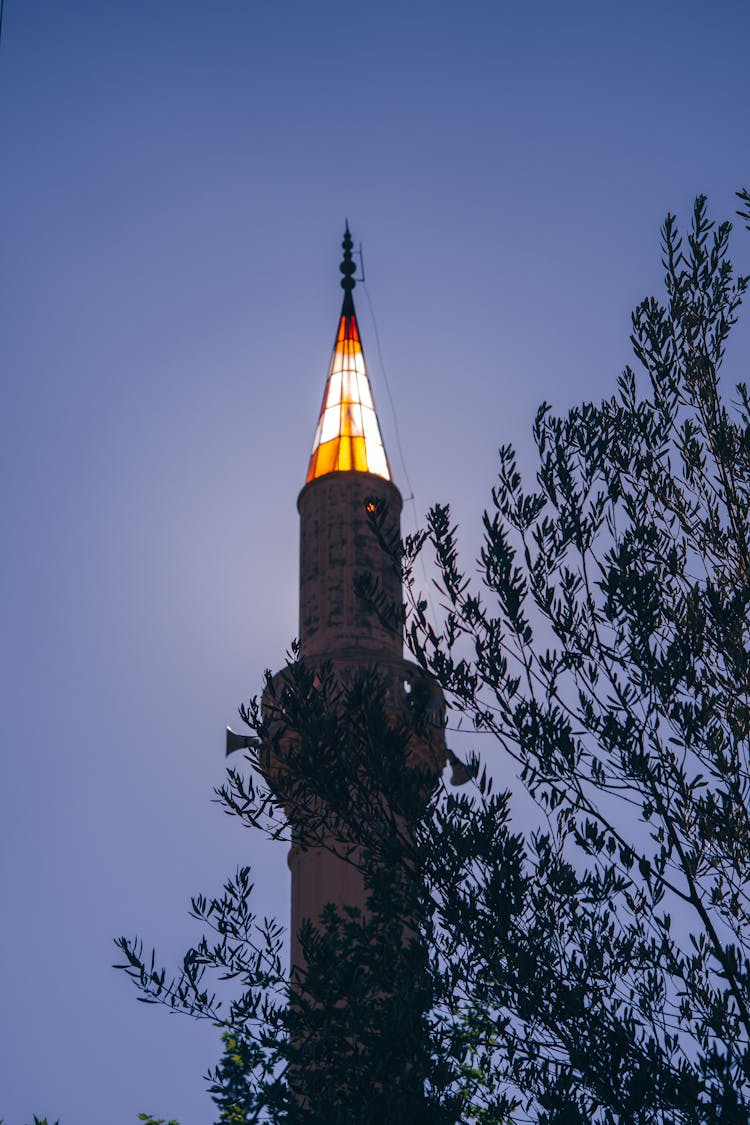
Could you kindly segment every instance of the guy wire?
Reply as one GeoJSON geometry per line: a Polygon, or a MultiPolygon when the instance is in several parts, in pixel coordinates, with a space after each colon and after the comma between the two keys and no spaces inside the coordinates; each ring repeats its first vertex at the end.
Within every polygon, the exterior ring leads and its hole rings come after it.
{"type": "Polygon", "coordinates": [[[416,527],[417,513],[412,485],[409,478],[399,430],[398,420],[393,397],[383,358],[378,328],[368,287],[364,283],[364,281],[359,281],[366,295],[373,325],[378,358],[390,404],[399,456],[401,462],[405,480],[410,493],[407,499],[413,504],[416,527]]]}
{"type": "MultiPolygon", "coordinates": [[[[415,534],[419,528],[419,519],[414,492],[408,473],[399,430],[398,418],[387,372],[383,358],[378,327],[370,294],[363,277],[358,282],[364,290],[367,300],[374,331],[374,335],[379,363],[389,400],[393,421],[397,447],[406,483],[410,494],[406,499],[412,506],[415,534]]],[[[437,620],[434,610],[423,555],[420,550],[419,556],[424,585],[424,592],[434,627],[437,620]]]]}

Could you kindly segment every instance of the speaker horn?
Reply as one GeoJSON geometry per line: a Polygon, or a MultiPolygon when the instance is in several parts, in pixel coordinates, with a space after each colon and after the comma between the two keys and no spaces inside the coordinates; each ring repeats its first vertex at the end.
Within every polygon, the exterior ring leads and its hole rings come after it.
{"type": "Polygon", "coordinates": [[[477,772],[476,765],[462,761],[450,748],[447,748],[447,757],[452,769],[451,784],[454,786],[462,786],[475,777],[477,772]]]}
{"type": "Polygon", "coordinates": [[[243,735],[237,733],[227,726],[226,731],[226,745],[225,756],[228,756],[234,752],[240,750],[246,750],[251,748],[260,746],[259,740],[253,736],[243,735]]]}

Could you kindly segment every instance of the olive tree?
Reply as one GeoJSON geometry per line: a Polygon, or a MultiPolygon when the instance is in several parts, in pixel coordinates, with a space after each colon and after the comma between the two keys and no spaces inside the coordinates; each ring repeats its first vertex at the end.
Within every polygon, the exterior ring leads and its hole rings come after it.
{"type": "Polygon", "coordinates": [[[538,472],[531,488],[524,486],[512,447],[501,448],[499,476],[485,520],[477,583],[460,566],[458,538],[447,507],[434,507],[425,533],[407,545],[409,560],[429,541],[438,562],[444,617],[437,629],[411,579],[411,648],[464,714],[513,760],[543,814],[541,830],[515,843],[524,851],[520,884],[505,885],[503,856],[494,852],[493,825],[505,820],[507,798],[451,797],[436,813],[441,853],[434,870],[445,962],[460,950],[460,968],[452,984],[487,1082],[515,1088],[532,1121],[747,1121],[750,1112],[750,402],[745,384],[723,396],[718,375],[748,278],[735,275],[728,254],[731,224],[713,225],[701,196],[684,241],[671,215],[661,232],[667,296],[645,300],[633,313],[631,338],[638,369],[625,368],[613,398],[577,406],[561,418],[542,405],[534,427],[538,472]]]}

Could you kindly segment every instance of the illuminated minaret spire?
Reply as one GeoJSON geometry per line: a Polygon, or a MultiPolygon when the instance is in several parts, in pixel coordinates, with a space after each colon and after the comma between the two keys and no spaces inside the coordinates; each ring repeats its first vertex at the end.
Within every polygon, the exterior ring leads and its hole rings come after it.
{"type": "Polygon", "coordinates": [[[307,474],[307,482],[331,472],[352,470],[371,473],[389,480],[391,476],[376,414],[363,352],[352,293],[356,283],[354,276],[356,266],[352,259],[352,240],[347,223],[342,245],[344,253],[340,267],[344,297],[337,333],[307,474]]]}

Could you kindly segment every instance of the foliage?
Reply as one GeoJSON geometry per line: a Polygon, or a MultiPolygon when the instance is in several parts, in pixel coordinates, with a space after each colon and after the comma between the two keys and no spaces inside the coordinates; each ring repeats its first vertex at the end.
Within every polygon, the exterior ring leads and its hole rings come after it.
{"type": "MultiPolygon", "coordinates": [[[[40,1119],[34,1114],[33,1121],[33,1125],[49,1125],[47,1118],[40,1119]]],[[[3,1121],[4,1120],[0,1119],[0,1125],[4,1125],[3,1121]]],[[[54,1125],[59,1125],[59,1121],[55,1121],[54,1125]]]]}
{"type": "MultiPolygon", "coordinates": [[[[713,226],[699,197],[684,244],[670,215],[662,232],[667,301],[645,300],[634,313],[632,344],[643,375],[626,368],[613,399],[577,407],[561,419],[542,406],[533,429],[539,461],[535,490],[524,489],[512,448],[500,449],[500,475],[485,519],[478,591],[459,567],[457,539],[447,508],[432,509],[427,533],[439,563],[445,618],[439,634],[429,621],[425,601],[414,599],[410,628],[411,648],[480,731],[490,732],[516,761],[548,824],[524,843],[523,883],[515,895],[492,894],[502,866],[480,841],[471,878],[440,883],[446,948],[469,950],[471,971],[456,983],[480,1043],[493,1045],[487,1075],[517,1086],[534,1120],[747,1121],[750,1111],[750,404],[744,384],[731,408],[721,397],[717,375],[748,279],[735,277],[727,255],[730,225],[713,226]]],[[[449,803],[442,839],[457,873],[465,871],[464,833],[490,832],[498,810],[493,799],[460,798],[449,803]]]]}
{"type": "MultiPolygon", "coordinates": [[[[505,446],[484,527],[478,589],[459,565],[457,533],[447,508],[432,509],[426,532],[405,544],[408,640],[415,656],[493,749],[473,759],[468,790],[437,788],[409,764],[410,746],[430,722],[416,699],[408,716],[394,711],[384,680],[371,671],[344,681],[332,666],[309,670],[296,654],[284,677],[267,680],[264,706],[243,711],[263,746],[249,753],[258,777],[232,770],[220,796],[228,812],[272,835],[319,847],[350,840],[345,859],[360,868],[369,896],[367,917],[333,909],[300,936],[309,968],[303,989],[282,970],[282,929],[250,911],[250,872],[241,869],[219,898],[193,900],[193,912],[209,932],[171,979],[135,940],[120,939],[125,968],[150,1001],[216,1021],[224,1031],[225,1057],[210,1079],[222,1122],[393,1122],[686,1123],[746,1122],[750,1114],[750,622],[750,401],[743,385],[730,405],[722,398],[717,375],[748,279],[735,276],[728,258],[729,224],[713,226],[699,197],[685,242],[670,215],[662,232],[667,301],[649,298],[633,313],[633,348],[641,373],[626,368],[614,397],[558,417],[543,406],[533,427],[539,463],[535,488],[524,488],[513,451],[505,446]],[[537,822],[516,830],[511,793],[495,791],[488,769],[496,747],[513,761],[538,810],[537,822]],[[412,576],[414,559],[430,543],[440,572],[443,623],[432,622],[412,576]],[[223,1002],[206,982],[212,974],[235,985],[223,1002]]],[[[743,218],[750,218],[750,196],[742,194],[743,218]]]]}
{"type": "Polygon", "coordinates": [[[218,899],[194,898],[192,912],[212,934],[187,953],[181,972],[171,979],[137,943],[120,938],[124,968],[140,986],[144,999],[212,1020],[224,1029],[225,1056],[209,1079],[222,1122],[279,1121],[307,1124],[375,1125],[385,1121],[449,1123],[440,1095],[450,1069],[432,1047],[425,1023],[433,1002],[421,921],[427,897],[416,850],[404,826],[422,814],[431,795],[423,774],[404,768],[409,742],[422,717],[389,715],[384,684],[374,672],[365,670],[345,684],[329,664],[313,671],[295,660],[281,679],[267,679],[263,716],[255,702],[245,716],[261,736],[262,748],[251,755],[258,772],[269,775],[268,748],[282,768],[273,773],[273,786],[231,769],[220,797],[228,811],[274,835],[291,832],[298,845],[332,847],[331,840],[357,842],[337,846],[337,854],[360,869],[367,889],[367,914],[328,907],[318,926],[306,925],[299,936],[307,968],[304,983],[290,980],[282,965],[282,929],[273,921],[257,919],[250,909],[250,870],[240,869],[218,899]],[[241,985],[227,1005],[204,985],[207,971],[241,985]]]}

